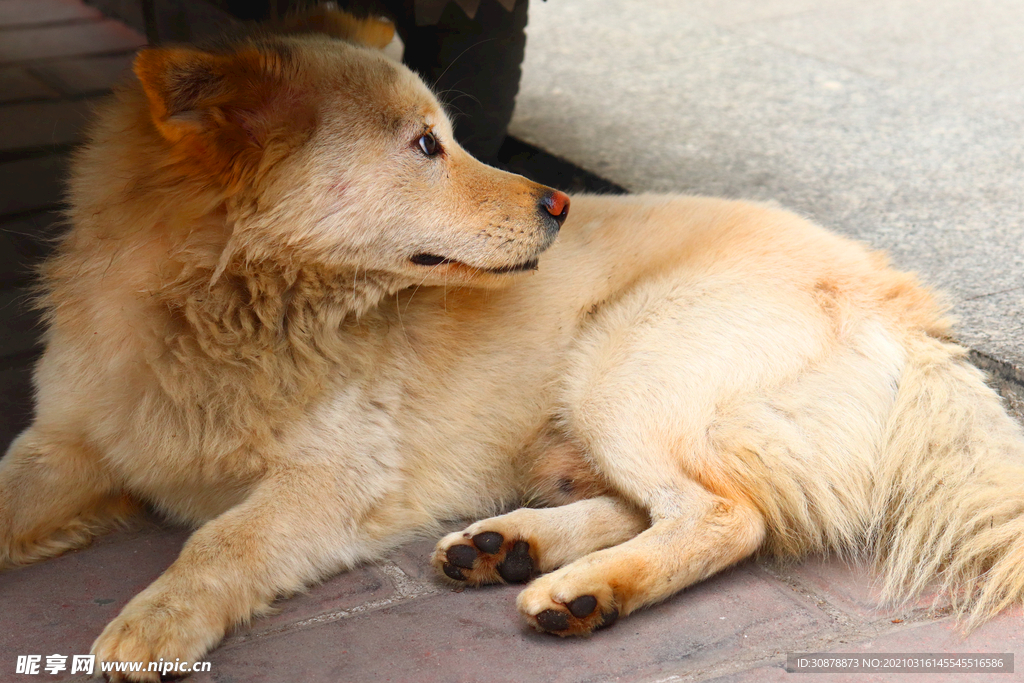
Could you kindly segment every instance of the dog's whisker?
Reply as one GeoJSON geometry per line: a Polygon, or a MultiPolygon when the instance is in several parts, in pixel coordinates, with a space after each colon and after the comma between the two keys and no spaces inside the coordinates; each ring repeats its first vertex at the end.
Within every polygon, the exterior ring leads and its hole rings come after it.
{"type": "Polygon", "coordinates": [[[496,38],[490,38],[486,39],[483,39],[466,48],[453,59],[451,61],[441,74],[435,79],[436,82],[440,82],[450,69],[467,53],[483,44],[497,40],[496,38]]]}

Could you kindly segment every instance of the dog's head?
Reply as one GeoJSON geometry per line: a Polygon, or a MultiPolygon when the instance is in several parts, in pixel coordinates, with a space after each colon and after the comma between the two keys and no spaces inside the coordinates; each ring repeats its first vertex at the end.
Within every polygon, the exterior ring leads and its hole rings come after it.
{"type": "MultiPolygon", "coordinates": [[[[432,92],[410,71],[370,47],[321,36],[250,38],[215,50],[175,47],[144,50],[136,58],[135,71],[148,99],[149,116],[167,168],[215,189],[226,197],[232,233],[227,248],[251,260],[284,258],[342,272],[382,272],[410,284],[496,285],[509,280],[511,274],[536,268],[538,256],[553,242],[568,211],[568,198],[562,193],[480,163],[463,150],[453,138],[451,123],[432,92]]],[[[379,45],[387,37],[356,22],[352,37],[379,45]]]]}

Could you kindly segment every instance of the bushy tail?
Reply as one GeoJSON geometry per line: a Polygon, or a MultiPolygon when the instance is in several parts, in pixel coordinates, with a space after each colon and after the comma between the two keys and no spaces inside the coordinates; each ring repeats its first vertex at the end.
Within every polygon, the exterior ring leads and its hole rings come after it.
{"type": "Polygon", "coordinates": [[[909,360],[900,380],[896,404],[887,428],[887,447],[877,471],[871,541],[883,580],[883,594],[893,601],[906,601],[918,596],[929,583],[938,580],[967,632],[1006,607],[1024,600],[1024,430],[1005,411],[997,394],[985,384],[984,375],[967,361],[963,348],[925,337],[911,343],[909,360]]]}

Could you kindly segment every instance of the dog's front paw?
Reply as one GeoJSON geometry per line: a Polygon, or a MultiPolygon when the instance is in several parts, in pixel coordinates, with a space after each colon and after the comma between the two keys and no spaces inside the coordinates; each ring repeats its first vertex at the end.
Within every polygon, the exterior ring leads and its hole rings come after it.
{"type": "Polygon", "coordinates": [[[158,594],[149,596],[148,591],[135,597],[104,630],[94,643],[91,650],[98,660],[97,671],[101,662],[111,663],[116,662],[124,663],[123,670],[103,674],[108,681],[128,681],[142,683],[155,683],[185,677],[182,673],[148,671],[152,662],[155,669],[164,668],[162,663],[172,664],[176,661],[192,663],[199,660],[223,635],[222,630],[213,626],[214,620],[209,620],[180,602],[158,594]],[[141,665],[141,671],[129,671],[131,664],[141,665]]]}
{"type": "Polygon", "coordinates": [[[620,612],[619,602],[610,586],[604,583],[581,582],[568,567],[537,579],[521,592],[517,600],[517,607],[528,623],[536,630],[561,636],[588,635],[594,631],[611,625],[618,619],[620,612]]]}
{"type": "Polygon", "coordinates": [[[464,531],[450,534],[439,542],[432,557],[431,563],[441,574],[452,580],[476,586],[494,583],[524,583],[537,575],[536,549],[529,540],[491,530],[484,530],[483,522],[478,522],[464,531]]]}

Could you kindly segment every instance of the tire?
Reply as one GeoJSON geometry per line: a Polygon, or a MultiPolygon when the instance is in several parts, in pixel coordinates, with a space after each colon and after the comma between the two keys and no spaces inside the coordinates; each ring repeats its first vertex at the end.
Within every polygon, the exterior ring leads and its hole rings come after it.
{"type": "Polygon", "coordinates": [[[496,0],[481,0],[476,16],[472,20],[454,3],[448,4],[436,26],[415,26],[411,11],[406,12],[404,21],[400,19],[396,26],[405,45],[403,61],[433,87],[440,100],[444,103],[454,123],[456,138],[465,149],[482,161],[493,162],[505,137],[513,112],[521,78],[521,66],[525,53],[528,0],[519,0],[510,13],[496,0]]]}
{"type": "MultiPolygon", "coordinates": [[[[482,161],[494,163],[512,116],[521,76],[521,66],[525,53],[528,0],[517,0],[512,11],[506,10],[498,0],[481,0],[475,15],[471,20],[455,2],[449,2],[436,25],[416,26],[414,0],[344,0],[338,4],[357,14],[377,13],[392,17],[405,46],[403,61],[433,88],[453,120],[456,138],[465,149],[482,161]]],[[[211,4],[241,20],[260,21],[272,16],[273,0],[209,0],[211,4]]],[[[183,20],[165,21],[177,4],[175,0],[155,0],[159,24],[159,37],[164,40],[187,40],[190,36],[189,26],[181,26],[183,20]]],[[[316,4],[315,0],[276,0],[278,12],[300,11],[304,5],[316,4]]]]}

